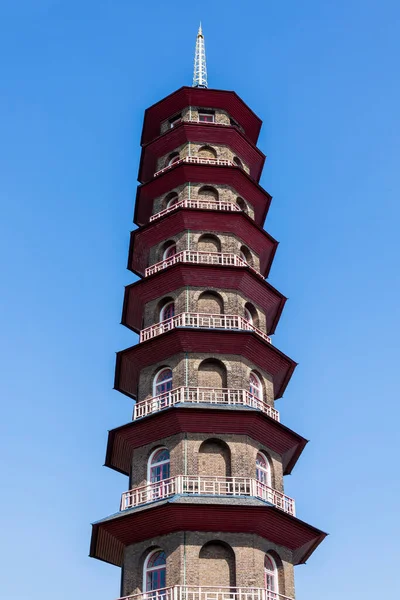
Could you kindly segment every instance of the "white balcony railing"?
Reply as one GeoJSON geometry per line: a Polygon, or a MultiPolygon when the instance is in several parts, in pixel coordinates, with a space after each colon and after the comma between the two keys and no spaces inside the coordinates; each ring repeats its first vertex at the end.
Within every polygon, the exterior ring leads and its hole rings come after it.
{"type": "Polygon", "coordinates": [[[153,274],[180,262],[202,264],[229,266],[233,266],[248,267],[262,278],[262,275],[237,254],[231,253],[225,253],[184,250],[145,269],[145,277],[153,274]]]}
{"type": "Polygon", "coordinates": [[[233,167],[237,166],[231,161],[223,159],[208,158],[195,156],[186,156],[161,169],[154,173],[154,177],[158,176],[176,166],[183,163],[188,164],[203,164],[219,166],[224,166],[233,167]]]}
{"type": "Polygon", "coordinates": [[[292,599],[279,593],[261,588],[245,588],[216,586],[212,587],[208,586],[196,587],[198,586],[175,586],[146,592],[120,598],[119,600],[292,600],[292,599]]]}
{"type": "Polygon", "coordinates": [[[132,489],[122,494],[121,505],[121,510],[132,508],[170,497],[176,494],[182,495],[207,496],[248,497],[254,497],[270,503],[281,510],[291,515],[295,515],[295,503],[293,499],[255,479],[242,477],[223,477],[179,475],[165,480],[132,489]]]}
{"type": "Polygon", "coordinates": [[[189,328],[216,329],[250,331],[255,333],[265,341],[271,344],[271,338],[264,332],[255,326],[242,316],[236,315],[219,314],[197,313],[181,313],[144,329],[140,331],[140,335],[139,342],[143,342],[162,334],[175,328],[185,327],[189,328]]]}
{"type": "Polygon", "coordinates": [[[150,217],[150,222],[155,220],[172,212],[181,207],[186,208],[209,210],[230,211],[237,212],[241,212],[241,210],[234,202],[222,201],[211,201],[196,199],[197,200],[184,199],[161,211],[155,214],[150,217]]]}
{"type": "Polygon", "coordinates": [[[248,390],[242,389],[214,388],[200,387],[186,387],[182,386],[146,400],[135,404],[133,414],[133,420],[140,419],[154,413],[171,407],[177,404],[206,404],[236,406],[246,407],[259,410],[275,420],[279,422],[279,412],[261,399],[252,394],[248,390]]]}

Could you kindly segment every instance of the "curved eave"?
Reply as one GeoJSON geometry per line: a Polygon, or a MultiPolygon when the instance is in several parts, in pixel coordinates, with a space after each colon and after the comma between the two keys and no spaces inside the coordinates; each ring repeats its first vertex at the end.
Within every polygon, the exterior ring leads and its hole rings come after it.
{"type": "Polygon", "coordinates": [[[114,388],[131,397],[135,397],[140,372],[143,368],[167,359],[173,355],[185,352],[218,355],[238,355],[244,357],[272,376],[274,388],[274,399],[280,398],[283,394],[297,364],[271,344],[265,341],[256,334],[248,331],[236,330],[176,328],[147,341],[117,353],[115,379],[114,388]]]}
{"type": "Polygon", "coordinates": [[[235,167],[230,167],[201,164],[193,164],[179,163],[147,183],[138,186],[135,205],[134,222],[139,226],[145,225],[149,220],[152,213],[154,199],[167,193],[177,187],[186,183],[202,183],[210,185],[226,185],[231,187],[253,207],[255,221],[260,227],[264,223],[272,198],[270,194],[265,190],[242,169],[235,167]]]}
{"type": "Polygon", "coordinates": [[[178,405],[129,423],[109,431],[105,463],[106,466],[123,474],[129,475],[132,453],[135,448],[181,433],[222,434],[230,434],[245,435],[257,441],[281,456],[284,475],[290,474],[307,443],[306,439],[272,418],[258,410],[227,407],[192,405],[194,406],[178,405]]]}
{"type": "Polygon", "coordinates": [[[128,259],[128,269],[139,275],[143,276],[146,268],[149,264],[149,255],[150,249],[159,243],[168,239],[184,231],[199,232],[205,231],[209,232],[234,235],[258,255],[260,262],[260,271],[264,278],[268,276],[277,248],[278,242],[264,230],[255,224],[249,216],[241,212],[226,212],[196,209],[180,208],[159,219],[131,232],[130,245],[128,259]]]}
{"type": "Polygon", "coordinates": [[[295,517],[291,516],[272,506],[254,506],[247,503],[239,504],[193,504],[170,501],[141,511],[131,511],[114,515],[93,525],[90,556],[118,566],[122,565],[125,547],[154,537],[180,531],[196,531],[240,533],[253,533],[291,551],[293,565],[303,564],[323,540],[327,534],[295,517]]]}
{"type": "Polygon", "coordinates": [[[274,334],[285,304],[286,298],[266,281],[257,276],[253,271],[239,267],[230,267],[226,266],[178,263],[168,268],[127,286],[125,292],[121,323],[136,332],[142,328],[142,317],[145,304],[161,295],[160,289],[163,296],[173,291],[187,286],[215,288],[226,290],[235,290],[243,293],[252,302],[264,312],[266,318],[267,330],[270,335],[274,334]]]}
{"type": "Polygon", "coordinates": [[[162,122],[189,106],[197,106],[216,109],[221,109],[227,111],[230,116],[242,126],[245,131],[246,136],[255,144],[258,138],[262,123],[261,119],[253,112],[235,92],[226,90],[206,89],[184,86],[164,98],[150,107],[145,112],[141,143],[142,145],[149,142],[159,135],[162,122]]]}
{"type": "Polygon", "coordinates": [[[258,182],[261,176],[266,157],[240,130],[235,127],[213,124],[212,126],[200,123],[181,122],[183,123],[167,131],[142,148],[138,177],[139,182],[143,183],[150,180],[158,169],[157,164],[158,160],[188,142],[212,145],[223,145],[227,147],[245,163],[250,166],[250,176],[258,182]]]}

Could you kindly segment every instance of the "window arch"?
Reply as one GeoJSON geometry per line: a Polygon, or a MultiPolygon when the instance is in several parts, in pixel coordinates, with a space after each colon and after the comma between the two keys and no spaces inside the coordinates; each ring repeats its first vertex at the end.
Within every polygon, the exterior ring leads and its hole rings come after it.
{"type": "Polygon", "coordinates": [[[254,264],[253,263],[252,255],[250,251],[246,246],[242,245],[240,248],[240,257],[250,265],[254,264]]]}
{"type": "Polygon", "coordinates": [[[233,159],[233,163],[238,167],[243,168],[243,164],[241,160],[236,156],[234,156],[233,159]]]}
{"type": "Polygon", "coordinates": [[[162,306],[159,312],[159,322],[164,321],[168,319],[171,319],[175,314],[175,305],[173,300],[167,299],[167,300],[162,306]]]}
{"type": "Polygon", "coordinates": [[[198,242],[198,251],[211,252],[221,252],[221,243],[218,237],[214,235],[210,234],[204,234],[199,237],[198,242]]]}
{"type": "Polygon", "coordinates": [[[224,314],[224,303],[222,297],[217,292],[211,291],[206,291],[202,292],[198,298],[197,305],[197,309],[199,313],[218,314],[224,314]]]}
{"type": "Polygon", "coordinates": [[[152,452],[149,458],[148,465],[148,483],[154,483],[166,480],[170,477],[170,454],[168,449],[164,447],[156,449],[152,452]]]}
{"type": "Polygon", "coordinates": [[[199,553],[199,584],[218,590],[218,592],[210,591],[210,597],[222,597],[227,595],[220,588],[236,587],[236,575],[235,554],[231,546],[219,540],[213,540],[206,543],[201,549],[199,553]]]}
{"type": "Polygon", "coordinates": [[[250,303],[246,303],[244,307],[244,316],[246,320],[256,327],[260,326],[259,325],[259,322],[258,313],[255,307],[250,303]]]}
{"type": "Polygon", "coordinates": [[[261,400],[263,399],[263,388],[262,383],[260,378],[256,372],[252,371],[250,374],[249,383],[249,392],[258,399],[261,400]]]}
{"type": "Polygon", "coordinates": [[[158,548],[150,552],[147,557],[144,564],[143,590],[146,592],[166,588],[166,556],[164,551],[158,548]]]}
{"type": "Polygon", "coordinates": [[[166,166],[169,166],[175,163],[180,159],[180,155],[179,152],[172,152],[168,157],[166,162],[166,166]]]}
{"type": "MultiPolygon", "coordinates": [[[[263,484],[271,488],[271,469],[269,461],[265,454],[262,452],[258,452],[256,458],[256,479],[258,483],[263,484]]],[[[260,493],[262,497],[266,495],[261,492],[263,491],[261,488],[260,493]]]]}
{"type": "Polygon", "coordinates": [[[155,376],[153,382],[153,396],[159,396],[163,394],[167,394],[172,388],[173,376],[172,369],[168,367],[165,367],[158,371],[158,372],[155,376]]]}
{"type": "Polygon", "coordinates": [[[220,361],[213,358],[202,360],[198,368],[198,387],[202,388],[227,389],[227,370],[224,364],[220,361]]]}
{"type": "Polygon", "coordinates": [[[164,199],[164,208],[168,208],[176,204],[179,200],[178,193],[174,191],[167,194],[167,195],[164,199]]]}
{"type": "Polygon", "coordinates": [[[198,472],[199,476],[208,476],[231,477],[231,453],[228,445],[223,440],[210,438],[204,441],[200,446],[198,453],[198,472]]]}
{"type": "Polygon", "coordinates": [[[167,259],[172,257],[173,256],[177,253],[175,241],[171,240],[171,241],[166,242],[163,247],[162,261],[163,260],[167,260],[167,259]]]}
{"type": "Polygon", "coordinates": [[[265,588],[267,592],[267,600],[275,600],[279,592],[278,585],[278,574],[277,567],[276,563],[274,559],[270,554],[266,554],[264,560],[264,574],[265,588]]]}
{"type": "Polygon", "coordinates": [[[247,206],[243,198],[239,197],[236,198],[236,203],[241,210],[246,213],[248,212],[247,206]]]}
{"type": "Polygon", "coordinates": [[[217,158],[217,154],[216,150],[212,147],[208,145],[204,145],[199,148],[197,153],[200,158],[218,159],[217,158]]]}
{"type": "Polygon", "coordinates": [[[198,194],[198,196],[203,200],[205,200],[211,202],[218,202],[219,200],[219,194],[216,188],[215,188],[211,186],[203,186],[199,189],[198,194]]]}

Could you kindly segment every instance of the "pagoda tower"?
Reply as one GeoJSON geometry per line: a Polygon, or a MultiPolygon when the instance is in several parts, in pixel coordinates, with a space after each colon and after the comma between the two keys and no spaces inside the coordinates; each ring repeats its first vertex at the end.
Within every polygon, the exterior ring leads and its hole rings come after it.
{"type": "Polygon", "coordinates": [[[262,228],[272,197],[258,184],[266,156],[256,147],[261,121],[234,92],[207,88],[204,40],[201,27],[197,37],[193,87],[182,87],[145,111],[134,221],[138,227],[131,235],[128,268],[141,279],[126,287],[121,323],[139,334],[139,344],[117,353],[115,388],[135,400],[132,421],[109,432],[105,465],[128,477],[119,512],[93,524],[90,556],[122,567],[120,596],[142,600],[283,600],[294,597],[294,566],[305,562],[326,534],[296,517],[294,500],[284,494],[284,475],[291,473],[307,441],[282,423],[274,402],[282,396],[297,364],[273,345],[270,337],[276,330],[286,299],[267,280],[278,242],[262,228]]]}

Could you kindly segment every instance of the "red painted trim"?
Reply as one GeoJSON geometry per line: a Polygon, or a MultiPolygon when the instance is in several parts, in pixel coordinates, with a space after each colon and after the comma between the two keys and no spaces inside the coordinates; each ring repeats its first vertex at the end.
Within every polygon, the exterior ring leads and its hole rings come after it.
{"type": "Polygon", "coordinates": [[[224,167],[209,165],[201,165],[180,163],[156,178],[145,184],[140,185],[137,190],[135,206],[134,222],[139,226],[146,224],[149,220],[152,212],[154,198],[165,195],[180,185],[187,183],[202,183],[210,185],[228,185],[233,189],[250,204],[255,212],[255,221],[260,227],[264,223],[272,198],[270,194],[260,186],[243,170],[236,167],[224,167]]]}
{"type": "Polygon", "coordinates": [[[174,151],[179,147],[188,142],[211,145],[225,145],[250,168],[250,176],[258,182],[260,178],[266,157],[242,132],[235,127],[220,125],[207,126],[201,123],[182,122],[180,125],[168,130],[143,147],[141,154],[138,177],[139,182],[143,183],[152,179],[156,171],[165,166],[157,167],[157,163],[160,158],[174,151]]]}
{"type": "Polygon", "coordinates": [[[208,408],[195,406],[189,407],[181,405],[155,413],[136,421],[131,422],[109,431],[105,465],[124,474],[129,475],[132,452],[135,448],[181,433],[228,434],[247,435],[281,456],[284,475],[290,474],[307,443],[306,439],[260,411],[248,409],[236,409],[212,407],[208,408]]]}
{"type": "Polygon", "coordinates": [[[253,143],[257,142],[262,123],[261,119],[250,109],[236,93],[232,91],[209,89],[194,88],[185,86],[175,91],[150,107],[145,112],[141,143],[142,145],[149,142],[159,135],[162,122],[180,112],[185,108],[190,106],[197,107],[218,108],[227,111],[229,115],[243,127],[246,135],[253,143]]]}
{"type": "Polygon", "coordinates": [[[233,354],[243,356],[272,376],[274,384],[274,398],[276,399],[282,396],[296,366],[295,362],[272,345],[258,337],[255,333],[243,331],[201,330],[185,328],[177,328],[156,337],[152,339],[117,353],[115,380],[114,388],[131,397],[135,398],[140,370],[146,367],[161,361],[165,361],[171,356],[185,352],[192,353],[217,354],[233,354]]]}
{"type": "Polygon", "coordinates": [[[257,276],[252,270],[238,267],[232,267],[179,263],[171,267],[125,287],[125,292],[121,323],[136,332],[142,328],[142,316],[145,304],[155,299],[187,286],[216,288],[234,290],[242,293],[265,313],[268,334],[274,334],[285,304],[286,298],[266,281],[257,276]]]}
{"type": "Polygon", "coordinates": [[[111,517],[93,525],[90,556],[118,564],[115,560],[115,554],[105,545],[99,546],[97,538],[99,530],[107,531],[116,542],[124,547],[160,536],[179,531],[196,531],[242,533],[254,533],[273,543],[286,548],[292,552],[293,564],[302,564],[311,553],[328,534],[272,506],[255,506],[245,502],[239,505],[230,505],[228,499],[226,504],[181,503],[172,501],[156,505],[149,506],[145,509],[128,511],[111,517]]]}
{"type": "Polygon", "coordinates": [[[179,208],[173,212],[136,230],[131,233],[128,261],[128,269],[142,276],[149,265],[149,253],[151,248],[164,241],[184,231],[208,231],[213,233],[230,234],[234,235],[260,257],[260,271],[264,278],[268,276],[277,247],[278,243],[273,237],[260,227],[246,214],[239,212],[226,212],[207,210],[183,208],[179,208]]]}

